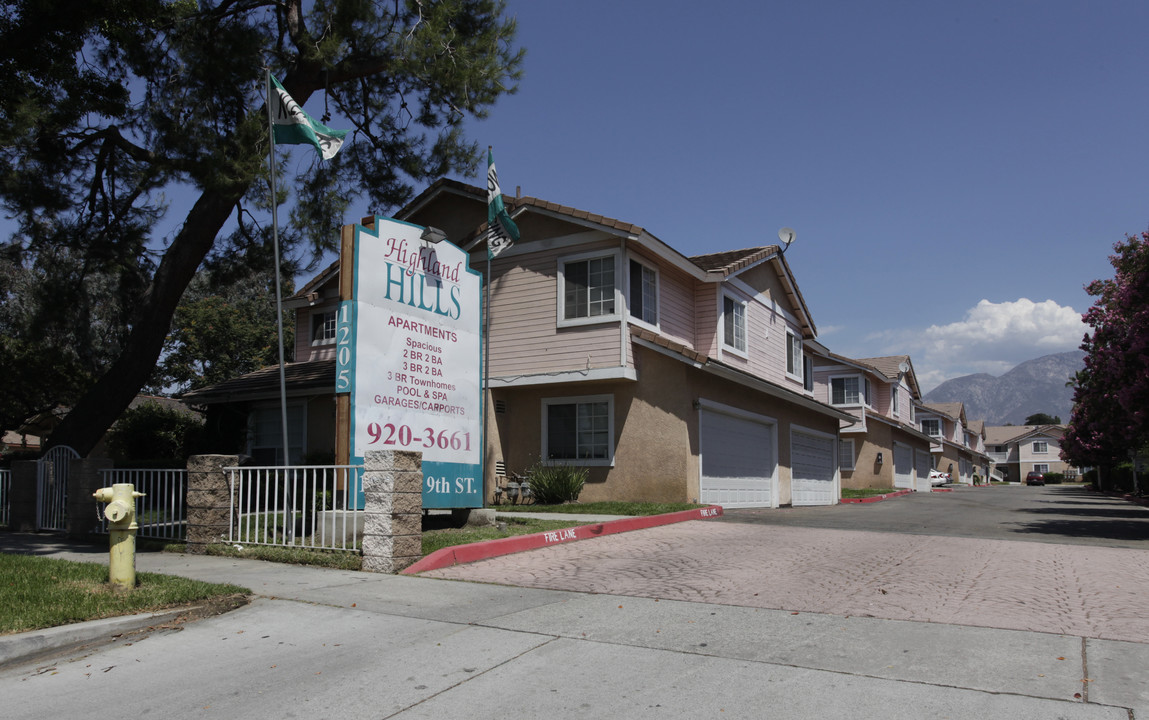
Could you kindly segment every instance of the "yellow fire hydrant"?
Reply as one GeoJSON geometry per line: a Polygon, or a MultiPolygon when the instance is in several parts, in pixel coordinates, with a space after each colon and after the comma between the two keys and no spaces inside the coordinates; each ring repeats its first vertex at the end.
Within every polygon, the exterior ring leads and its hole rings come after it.
{"type": "Polygon", "coordinates": [[[137,530],[135,498],[144,497],[144,493],[136,492],[133,485],[129,483],[120,483],[108,488],[101,488],[95,491],[94,496],[98,502],[108,503],[103,512],[109,522],[110,540],[110,554],[109,577],[110,583],[125,589],[132,589],[135,585],[135,542],[137,530]]]}

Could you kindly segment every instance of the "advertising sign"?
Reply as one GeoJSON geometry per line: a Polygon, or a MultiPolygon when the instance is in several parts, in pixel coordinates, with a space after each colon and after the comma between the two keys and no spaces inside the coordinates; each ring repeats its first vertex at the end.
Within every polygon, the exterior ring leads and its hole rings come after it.
{"type": "Polygon", "coordinates": [[[367,450],[411,450],[423,453],[423,508],[470,508],[483,506],[481,372],[481,275],[470,269],[468,254],[448,241],[421,240],[422,227],[386,218],[375,218],[375,228],[355,227],[353,300],[342,302],[337,327],[337,392],[351,392],[350,456],[358,464],[367,450]]]}

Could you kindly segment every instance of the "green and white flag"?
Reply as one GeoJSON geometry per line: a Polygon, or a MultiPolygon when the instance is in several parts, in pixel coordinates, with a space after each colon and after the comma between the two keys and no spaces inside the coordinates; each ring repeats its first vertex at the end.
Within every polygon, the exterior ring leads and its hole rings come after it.
{"type": "Polygon", "coordinates": [[[490,233],[488,240],[488,258],[494,258],[501,252],[519,239],[519,231],[506,209],[504,204],[491,149],[488,149],[488,222],[490,233]]]}
{"type": "Polygon", "coordinates": [[[269,104],[271,108],[271,121],[274,141],[278,144],[309,144],[314,146],[324,160],[328,160],[335,156],[343,144],[347,130],[333,130],[311,118],[292,98],[274,76],[269,76],[273,85],[270,90],[269,104]]]}

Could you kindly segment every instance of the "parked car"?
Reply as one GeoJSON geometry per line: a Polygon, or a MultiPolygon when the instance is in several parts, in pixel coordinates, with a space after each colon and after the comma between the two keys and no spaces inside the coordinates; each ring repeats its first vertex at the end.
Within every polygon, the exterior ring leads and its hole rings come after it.
{"type": "Polygon", "coordinates": [[[1026,485],[1036,485],[1045,486],[1045,479],[1043,473],[1035,471],[1032,471],[1027,474],[1025,482],[1026,485]]]}
{"type": "Polygon", "coordinates": [[[931,470],[929,476],[931,486],[940,486],[952,482],[949,473],[943,473],[936,470],[931,470]]]}

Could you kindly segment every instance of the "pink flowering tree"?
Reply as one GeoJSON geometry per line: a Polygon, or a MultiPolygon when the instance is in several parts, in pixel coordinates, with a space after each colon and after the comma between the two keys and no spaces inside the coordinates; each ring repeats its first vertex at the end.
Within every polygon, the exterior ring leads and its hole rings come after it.
{"type": "Polygon", "coordinates": [[[1116,243],[1109,259],[1116,272],[1112,279],[1093,281],[1085,289],[1098,299],[1082,318],[1093,329],[1084,339],[1081,348],[1086,352],[1085,367],[1075,378],[1074,409],[1062,445],[1062,458],[1078,466],[1109,465],[1125,461],[1131,451],[1144,448],[1149,442],[1149,231],[1116,243]]]}

